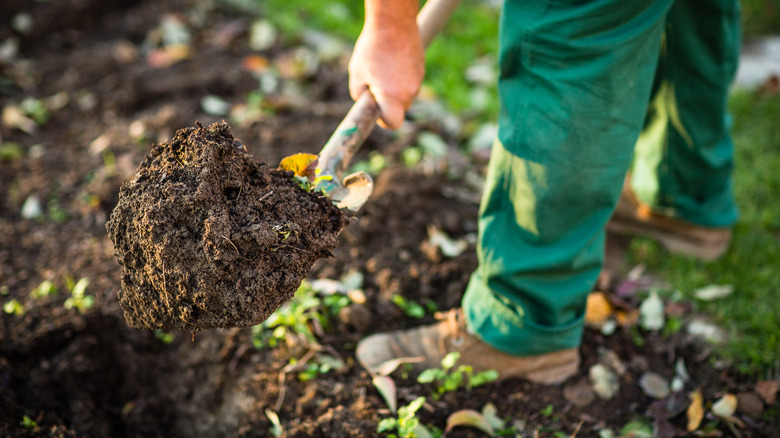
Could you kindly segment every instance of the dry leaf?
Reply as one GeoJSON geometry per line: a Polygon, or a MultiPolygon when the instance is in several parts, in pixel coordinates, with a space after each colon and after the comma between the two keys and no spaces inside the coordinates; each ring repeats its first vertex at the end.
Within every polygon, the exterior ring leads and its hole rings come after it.
{"type": "Polygon", "coordinates": [[[570,402],[579,407],[584,407],[590,405],[596,397],[587,380],[583,378],[575,384],[564,387],[563,394],[565,399],[570,402]]]}
{"type": "Polygon", "coordinates": [[[656,399],[664,399],[670,394],[669,386],[669,382],[661,376],[652,372],[647,372],[640,377],[639,384],[645,394],[656,399]]]}
{"type": "Polygon", "coordinates": [[[734,289],[734,285],[709,285],[702,288],[695,290],[694,293],[695,298],[706,301],[709,301],[725,297],[731,294],[734,289]]]}
{"type": "Polygon", "coordinates": [[[249,55],[242,59],[242,67],[243,69],[252,73],[262,73],[268,70],[270,66],[270,61],[266,57],[258,55],[249,55]]]}
{"type": "Polygon", "coordinates": [[[393,412],[397,412],[397,403],[396,386],[394,382],[390,377],[377,375],[372,379],[372,383],[377,389],[380,394],[383,398],[389,409],[393,412]]]}
{"type": "Polygon", "coordinates": [[[688,420],[687,431],[690,432],[697,430],[704,416],[703,403],[703,397],[700,390],[698,389],[689,394],[691,402],[686,412],[686,415],[688,420]]]}
{"type": "Polygon", "coordinates": [[[665,323],[664,310],[664,306],[663,302],[655,291],[653,291],[648,298],[644,300],[639,309],[640,315],[640,324],[644,330],[655,331],[662,329],[665,323]]]}
{"type": "Polygon", "coordinates": [[[597,363],[590,368],[589,373],[590,378],[594,392],[602,399],[611,399],[619,391],[619,382],[618,378],[613,371],[603,364],[597,363]]]}
{"type": "Polygon", "coordinates": [[[605,323],[611,316],[614,310],[611,304],[608,300],[603,292],[593,292],[588,295],[585,316],[585,320],[586,324],[598,327],[605,323]]]}
{"type": "Polygon", "coordinates": [[[315,177],[315,170],[318,160],[318,156],[313,154],[303,153],[299,153],[283,158],[280,163],[279,168],[283,170],[292,171],[297,176],[307,177],[308,179],[313,181],[315,177]]]}
{"type": "Polygon", "coordinates": [[[724,418],[731,418],[735,412],[737,408],[738,401],[736,396],[732,394],[726,394],[718,400],[713,404],[711,409],[713,414],[719,417],[724,418]]]}
{"type": "Polygon", "coordinates": [[[452,428],[459,426],[473,427],[481,430],[490,436],[494,436],[495,432],[493,426],[477,411],[469,409],[464,409],[452,413],[447,419],[445,430],[445,433],[449,432],[452,428]]]}
{"type": "Polygon", "coordinates": [[[760,394],[764,401],[768,405],[772,405],[775,403],[777,394],[780,389],[780,383],[775,380],[771,380],[767,381],[761,381],[757,382],[755,390],[760,394]]]}

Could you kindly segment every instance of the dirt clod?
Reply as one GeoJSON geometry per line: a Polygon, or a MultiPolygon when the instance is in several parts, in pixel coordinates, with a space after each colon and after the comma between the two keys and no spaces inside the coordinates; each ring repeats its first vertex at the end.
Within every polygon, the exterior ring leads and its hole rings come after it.
{"type": "Polygon", "coordinates": [[[118,203],[106,225],[119,262],[123,268],[119,300],[129,325],[139,328],[166,329],[176,328],[195,330],[205,328],[245,327],[260,323],[294,294],[316,260],[329,255],[338,243],[338,234],[348,221],[347,214],[332,205],[329,199],[317,193],[304,191],[291,180],[289,173],[256,163],[239,142],[235,142],[226,123],[216,123],[207,127],[180,129],[170,141],[152,148],[133,179],[122,186],[118,203]]]}

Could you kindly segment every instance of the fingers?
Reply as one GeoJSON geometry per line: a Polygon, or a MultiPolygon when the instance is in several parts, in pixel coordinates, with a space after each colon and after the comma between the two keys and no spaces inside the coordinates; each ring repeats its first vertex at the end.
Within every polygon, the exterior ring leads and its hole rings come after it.
{"type": "Polygon", "coordinates": [[[398,99],[379,90],[372,90],[376,101],[380,111],[380,119],[378,120],[378,124],[385,129],[392,129],[394,130],[400,128],[403,123],[407,105],[406,105],[398,99]]]}

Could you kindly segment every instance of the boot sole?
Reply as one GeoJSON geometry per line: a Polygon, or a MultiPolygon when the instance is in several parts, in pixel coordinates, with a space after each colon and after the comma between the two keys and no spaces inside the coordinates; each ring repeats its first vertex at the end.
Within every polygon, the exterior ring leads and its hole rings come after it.
{"type": "Polygon", "coordinates": [[[700,240],[696,240],[677,234],[673,234],[667,231],[636,222],[624,222],[623,220],[613,217],[607,225],[606,229],[617,234],[642,236],[651,238],[657,241],[667,250],[672,253],[697,258],[706,261],[712,261],[722,256],[727,250],[731,239],[725,239],[714,242],[705,242],[700,240]]]}

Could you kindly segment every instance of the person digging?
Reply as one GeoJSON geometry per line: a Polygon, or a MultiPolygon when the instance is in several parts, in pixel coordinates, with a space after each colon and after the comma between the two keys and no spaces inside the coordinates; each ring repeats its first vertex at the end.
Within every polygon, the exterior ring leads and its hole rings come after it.
{"type": "MultiPolygon", "coordinates": [[[[425,359],[416,365],[420,369],[435,367],[448,352],[461,352],[460,361],[478,371],[496,369],[501,378],[518,377],[545,384],[558,384],[577,372],[586,299],[603,266],[605,229],[653,237],[671,251],[710,261],[726,252],[738,213],[732,193],[733,146],[726,109],[728,90],[737,66],[740,41],[739,5],[736,0],[622,2],[618,0],[593,0],[582,2],[549,2],[545,0],[505,0],[500,23],[499,74],[500,113],[498,137],[494,143],[479,213],[478,267],[472,275],[459,308],[451,310],[436,324],[415,329],[370,335],[359,343],[355,354],[362,365],[370,370],[392,358],[417,356],[425,359]]],[[[351,95],[355,98],[368,89],[375,97],[381,112],[380,125],[392,129],[399,128],[424,76],[423,50],[415,19],[419,0],[365,0],[365,23],[349,65],[351,95]]]]}

